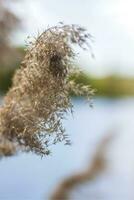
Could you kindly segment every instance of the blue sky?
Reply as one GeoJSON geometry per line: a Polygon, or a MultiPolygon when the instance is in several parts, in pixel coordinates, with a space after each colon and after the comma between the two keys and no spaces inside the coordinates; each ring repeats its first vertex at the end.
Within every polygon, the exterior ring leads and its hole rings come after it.
{"type": "Polygon", "coordinates": [[[87,29],[94,37],[95,41],[92,45],[93,51],[95,55],[95,59],[92,59],[88,51],[84,53],[80,52],[80,55],[78,61],[81,65],[93,75],[98,76],[103,76],[117,73],[124,76],[134,76],[134,19],[134,14],[133,10],[134,6],[134,0],[22,0],[24,1],[17,2],[13,5],[11,5],[11,9],[23,19],[22,29],[16,33],[17,38],[16,41],[18,43],[23,43],[27,36],[27,35],[34,36],[39,32],[43,30],[49,25],[54,25],[61,21],[68,24],[74,23],[79,24],[87,28],[87,29]]]}

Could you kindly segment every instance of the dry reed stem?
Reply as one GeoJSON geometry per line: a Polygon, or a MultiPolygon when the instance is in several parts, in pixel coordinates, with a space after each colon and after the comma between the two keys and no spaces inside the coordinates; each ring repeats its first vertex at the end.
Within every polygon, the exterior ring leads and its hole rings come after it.
{"type": "Polygon", "coordinates": [[[98,174],[100,174],[104,169],[106,166],[105,157],[104,159],[105,153],[105,151],[107,146],[109,142],[110,140],[111,142],[111,136],[113,135],[108,135],[108,137],[106,137],[102,140],[98,146],[95,154],[92,161],[89,162],[89,166],[87,166],[87,169],[82,172],[75,175],[69,177],[64,180],[56,189],[50,198],[52,200],[68,200],[70,196],[70,193],[79,185],[81,185],[87,182],[89,182],[96,178],[98,174]]]}

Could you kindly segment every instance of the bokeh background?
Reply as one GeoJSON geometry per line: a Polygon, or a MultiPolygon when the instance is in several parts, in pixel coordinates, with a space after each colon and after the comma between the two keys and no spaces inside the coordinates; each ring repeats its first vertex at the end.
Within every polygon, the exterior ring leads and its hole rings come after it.
{"type": "Polygon", "coordinates": [[[93,37],[92,47],[91,52],[83,52],[76,49],[79,53],[74,63],[83,70],[82,76],[73,76],[72,78],[81,83],[90,84],[96,91],[93,101],[93,108],[90,108],[83,98],[71,96],[74,104],[74,116],[69,115],[64,123],[73,145],[69,147],[60,144],[51,148],[53,152],[51,156],[41,158],[33,154],[22,154],[0,160],[0,199],[21,200],[56,199],[62,194],[62,198],[74,199],[111,200],[134,200],[134,192],[133,188],[134,182],[134,125],[134,58],[133,54],[134,50],[134,14],[133,10],[134,4],[133,0],[76,0],[72,1],[60,0],[0,0],[0,102],[2,102],[4,96],[10,87],[13,74],[18,67],[25,54],[25,47],[29,36],[33,38],[43,31],[49,26],[55,25],[59,22],[63,22],[66,24],[79,24],[87,28],[88,31],[93,37]],[[92,57],[91,53],[95,54],[92,57]]]}

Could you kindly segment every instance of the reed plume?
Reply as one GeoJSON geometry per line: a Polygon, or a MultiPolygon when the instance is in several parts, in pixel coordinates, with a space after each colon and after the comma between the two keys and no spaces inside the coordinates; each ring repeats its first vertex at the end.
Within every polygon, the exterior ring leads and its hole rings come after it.
{"type": "Polygon", "coordinates": [[[4,103],[0,110],[0,150],[3,145],[3,141],[12,145],[12,149],[16,151],[20,149],[26,151],[31,151],[42,156],[50,154],[50,145],[63,141],[68,145],[70,142],[63,126],[62,121],[67,112],[72,110],[72,105],[69,94],[72,90],[77,94],[86,95],[89,99],[93,93],[90,86],[81,85],[69,80],[70,74],[77,70],[73,65],[73,59],[76,57],[73,49],[72,44],[77,45],[84,49],[90,47],[88,42],[91,37],[91,35],[87,33],[85,29],[77,25],[66,25],[60,24],[58,25],[47,29],[33,41],[29,43],[24,59],[21,64],[20,68],[16,72],[13,78],[12,86],[4,99],[4,103]]]}

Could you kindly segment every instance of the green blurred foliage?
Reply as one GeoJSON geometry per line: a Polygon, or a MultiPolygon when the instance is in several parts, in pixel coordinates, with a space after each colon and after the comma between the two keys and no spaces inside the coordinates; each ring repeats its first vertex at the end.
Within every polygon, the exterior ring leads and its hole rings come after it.
{"type": "Polygon", "coordinates": [[[11,80],[14,72],[14,68],[8,68],[8,71],[7,68],[1,67],[0,70],[0,92],[3,93],[7,91],[11,85],[11,80]]]}
{"type": "Polygon", "coordinates": [[[79,83],[90,85],[91,85],[92,88],[96,89],[96,95],[101,96],[116,97],[123,96],[127,96],[134,95],[134,78],[125,78],[113,75],[107,77],[101,78],[92,77],[88,74],[82,73],[84,74],[80,75],[79,76],[74,74],[70,79],[74,80],[79,83]]]}
{"type": "Polygon", "coordinates": [[[8,65],[4,65],[0,63],[0,93],[4,93],[7,92],[10,87],[12,83],[12,78],[15,71],[19,66],[21,61],[24,56],[24,47],[18,47],[14,49],[16,50],[15,51],[19,54],[15,55],[19,57],[12,59],[12,61],[9,59],[8,65]]]}
{"type": "MultiPolygon", "coordinates": [[[[90,86],[94,89],[96,89],[96,95],[101,96],[116,97],[123,96],[127,96],[134,95],[134,78],[128,78],[120,77],[116,75],[112,75],[107,77],[101,78],[91,77],[90,74],[84,73],[84,72],[79,75],[78,74],[74,74],[69,78],[77,83],[80,83],[86,85],[92,85],[90,86]]],[[[10,63],[10,60],[8,66],[1,66],[1,63],[0,66],[0,93],[5,93],[10,87],[12,82],[12,78],[15,71],[19,66],[21,61],[20,58],[17,63],[10,63]]],[[[24,47],[18,47],[17,50],[20,54],[20,56],[21,60],[24,56],[24,47]]],[[[70,94],[73,95],[75,94],[70,94]]]]}

